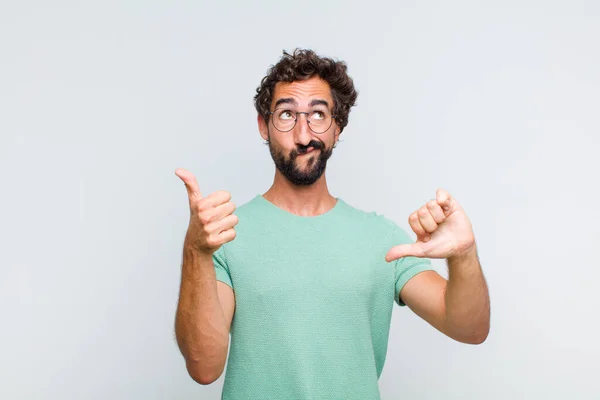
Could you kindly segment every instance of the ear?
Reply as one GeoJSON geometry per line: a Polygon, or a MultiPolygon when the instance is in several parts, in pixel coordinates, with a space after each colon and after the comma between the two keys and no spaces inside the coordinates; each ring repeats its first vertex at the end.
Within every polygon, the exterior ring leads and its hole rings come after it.
{"type": "Polygon", "coordinates": [[[334,135],[334,144],[338,145],[337,144],[338,140],[339,142],[339,136],[340,138],[341,131],[340,127],[339,127],[336,122],[335,126],[334,135]]]}
{"type": "Polygon", "coordinates": [[[257,118],[258,128],[261,136],[265,141],[268,140],[268,129],[267,124],[263,117],[259,114],[258,113],[257,118]]]}

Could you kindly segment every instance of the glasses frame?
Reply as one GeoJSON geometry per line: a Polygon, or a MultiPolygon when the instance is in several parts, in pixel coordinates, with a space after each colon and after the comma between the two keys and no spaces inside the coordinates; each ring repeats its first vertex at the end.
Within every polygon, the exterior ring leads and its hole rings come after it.
{"type": "MultiPolygon", "coordinates": [[[[277,110],[286,109],[284,108],[277,108],[272,111],[268,111],[268,113],[271,117],[270,119],[274,128],[280,132],[289,132],[294,129],[297,123],[299,114],[306,114],[306,121],[309,128],[312,132],[319,135],[324,133],[328,131],[331,127],[333,123],[337,116],[338,115],[331,115],[331,119],[330,124],[325,130],[321,132],[317,132],[312,129],[310,122],[308,118],[310,112],[304,112],[288,110],[292,113],[295,113],[294,123],[290,129],[284,131],[278,128],[273,121],[274,120],[273,115],[277,110]]],[[[316,111],[321,111],[319,110],[313,110],[316,111]]]]}

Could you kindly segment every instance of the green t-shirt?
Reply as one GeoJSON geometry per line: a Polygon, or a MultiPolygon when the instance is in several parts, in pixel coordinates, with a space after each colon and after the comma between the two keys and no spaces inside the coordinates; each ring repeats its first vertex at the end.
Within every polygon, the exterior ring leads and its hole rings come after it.
{"type": "Polygon", "coordinates": [[[404,230],[384,216],[357,210],[338,198],[335,206],[326,213],[312,217],[301,217],[288,212],[267,201],[261,194],[235,211],[239,219],[234,240],[222,246],[213,256],[217,279],[231,286],[235,292],[236,306],[231,328],[231,341],[223,390],[222,399],[284,399],[371,400],[380,399],[378,381],[385,362],[393,303],[404,305],[398,298],[399,291],[410,278],[422,271],[433,269],[430,260],[407,257],[388,263],[384,256],[393,245],[413,242],[404,230]]]}

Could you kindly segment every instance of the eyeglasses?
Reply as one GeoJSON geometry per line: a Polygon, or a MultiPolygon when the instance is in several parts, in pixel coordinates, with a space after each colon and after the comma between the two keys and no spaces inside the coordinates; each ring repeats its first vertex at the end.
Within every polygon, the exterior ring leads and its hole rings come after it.
{"type": "Polygon", "coordinates": [[[313,110],[309,112],[301,112],[283,108],[268,112],[272,117],[273,124],[276,129],[282,132],[287,132],[292,130],[295,126],[297,122],[299,114],[305,114],[306,115],[308,127],[316,134],[321,134],[327,131],[331,126],[337,115],[333,115],[327,110],[313,110]]]}

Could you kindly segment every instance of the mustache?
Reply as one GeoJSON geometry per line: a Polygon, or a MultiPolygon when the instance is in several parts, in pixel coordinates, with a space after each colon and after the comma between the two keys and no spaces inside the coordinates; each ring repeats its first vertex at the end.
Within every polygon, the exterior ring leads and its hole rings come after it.
{"type": "Polygon", "coordinates": [[[294,152],[297,154],[305,154],[311,146],[314,150],[323,150],[325,146],[322,142],[318,142],[314,140],[312,140],[309,144],[305,146],[303,145],[298,145],[297,149],[294,152]]]}

